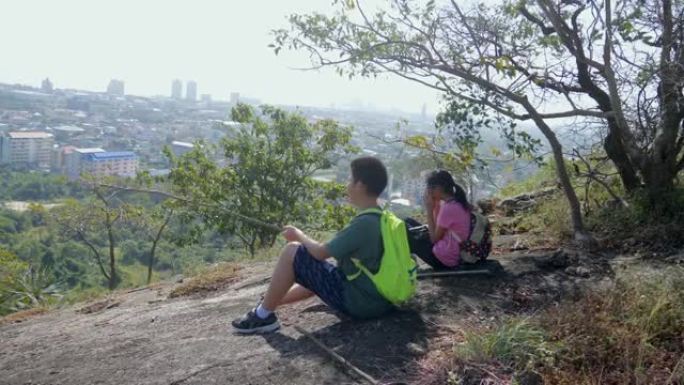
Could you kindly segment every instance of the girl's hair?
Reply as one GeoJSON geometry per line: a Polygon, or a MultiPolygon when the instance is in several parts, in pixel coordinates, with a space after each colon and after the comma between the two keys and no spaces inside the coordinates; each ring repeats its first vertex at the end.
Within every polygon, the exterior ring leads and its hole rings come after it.
{"type": "Polygon", "coordinates": [[[451,195],[455,201],[461,204],[465,209],[470,209],[470,203],[468,202],[465,190],[455,182],[451,174],[445,170],[434,170],[428,176],[426,181],[428,189],[429,188],[441,187],[445,193],[451,195]]]}

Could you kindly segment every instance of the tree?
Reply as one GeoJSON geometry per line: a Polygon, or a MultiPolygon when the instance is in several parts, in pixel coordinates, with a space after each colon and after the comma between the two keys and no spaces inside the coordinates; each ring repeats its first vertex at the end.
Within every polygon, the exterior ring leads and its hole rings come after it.
{"type": "Polygon", "coordinates": [[[158,246],[166,229],[173,216],[174,212],[173,208],[167,208],[162,204],[148,211],[141,206],[131,210],[134,214],[129,216],[132,223],[136,231],[150,241],[150,249],[148,253],[147,266],[147,285],[151,283],[153,267],[155,263],[155,257],[158,246]]]}
{"type": "Polygon", "coordinates": [[[51,212],[51,217],[61,228],[65,237],[84,243],[92,253],[102,275],[108,282],[108,289],[113,290],[121,281],[118,275],[116,266],[117,226],[125,220],[131,207],[117,199],[117,195],[121,190],[109,189],[93,184],[91,186],[94,196],[82,203],[75,200],[69,200],[51,212]],[[105,239],[101,239],[103,234],[105,239]]]}
{"type": "MultiPolygon", "coordinates": [[[[282,48],[307,50],[315,67],[334,67],[342,76],[371,76],[388,72],[443,92],[447,101],[446,111],[456,118],[453,122],[458,129],[463,116],[488,114],[520,121],[531,120],[547,139],[557,165],[565,164],[555,122],[578,125],[597,124],[605,126],[604,149],[616,167],[626,190],[633,191],[645,184],[653,202],[672,188],[677,173],[684,168],[684,99],[682,92],[684,73],[684,4],[679,0],[626,0],[614,7],[611,0],[598,1],[504,0],[492,5],[477,3],[464,9],[456,1],[420,3],[408,0],[392,0],[390,9],[368,14],[359,0],[338,1],[334,15],[291,15],[289,29],[276,30],[273,47],[277,55],[282,48]]],[[[576,239],[586,239],[579,203],[566,169],[557,166],[557,175],[569,202],[576,239]]]]}
{"type": "Polygon", "coordinates": [[[66,177],[40,172],[22,172],[12,171],[5,167],[0,167],[0,199],[5,200],[46,200],[53,199],[65,196],[81,196],[83,191],[76,183],[67,181],[66,177]]]}
{"type": "Polygon", "coordinates": [[[350,145],[351,128],[340,126],[332,120],[322,120],[311,123],[301,114],[287,112],[273,107],[263,106],[259,115],[250,105],[238,104],[232,111],[232,119],[243,125],[220,142],[221,160],[212,159],[210,146],[199,143],[194,150],[177,159],[167,150],[172,166],[169,178],[175,193],[186,198],[178,203],[177,208],[193,216],[180,215],[188,222],[198,215],[204,225],[215,227],[221,234],[234,234],[253,256],[258,248],[273,245],[280,226],[290,223],[300,223],[309,228],[339,226],[349,214],[349,209],[339,206],[344,190],[339,184],[316,181],[313,177],[317,171],[333,167],[335,158],[356,150],[350,145]]]}

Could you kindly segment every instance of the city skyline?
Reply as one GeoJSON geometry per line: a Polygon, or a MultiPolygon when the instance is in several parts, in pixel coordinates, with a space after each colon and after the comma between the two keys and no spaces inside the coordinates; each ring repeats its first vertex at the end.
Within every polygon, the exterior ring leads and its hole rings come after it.
{"type": "Polygon", "coordinates": [[[439,93],[395,76],[381,76],[377,79],[349,79],[340,77],[331,70],[303,71],[292,69],[306,67],[310,64],[306,53],[282,51],[277,57],[268,46],[272,41],[271,30],[289,26],[286,18],[290,13],[325,12],[329,10],[329,3],[312,0],[301,0],[292,4],[275,1],[233,4],[214,0],[192,3],[188,1],[165,2],[154,0],[143,2],[125,0],[115,3],[95,3],[82,0],[65,0],[58,3],[35,0],[29,0],[8,5],[7,19],[0,27],[0,36],[17,36],[16,31],[22,31],[21,36],[3,41],[3,60],[0,64],[0,82],[25,84],[39,87],[43,79],[50,78],[56,88],[70,88],[94,91],[103,91],[111,79],[122,79],[126,85],[126,94],[145,96],[169,95],[169,84],[174,79],[195,80],[202,94],[211,94],[215,99],[229,100],[231,91],[261,99],[266,103],[325,107],[355,104],[385,110],[395,109],[418,114],[425,103],[430,114],[437,112],[440,98],[439,93]]]}

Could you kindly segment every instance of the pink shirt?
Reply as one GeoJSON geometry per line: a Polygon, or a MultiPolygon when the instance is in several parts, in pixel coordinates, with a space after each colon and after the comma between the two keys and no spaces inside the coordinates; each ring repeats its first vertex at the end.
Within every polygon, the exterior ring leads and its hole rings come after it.
{"type": "Polygon", "coordinates": [[[454,201],[450,202],[442,202],[440,206],[435,208],[436,214],[436,226],[446,229],[444,236],[433,245],[433,254],[446,266],[453,267],[459,263],[460,257],[460,241],[453,235],[455,234],[459,237],[461,241],[468,238],[470,230],[470,212],[459,203],[454,201]]]}

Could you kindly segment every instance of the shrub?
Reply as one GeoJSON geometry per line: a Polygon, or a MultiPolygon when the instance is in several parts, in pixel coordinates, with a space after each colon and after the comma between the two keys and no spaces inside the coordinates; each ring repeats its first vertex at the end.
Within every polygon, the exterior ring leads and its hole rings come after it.
{"type": "Polygon", "coordinates": [[[517,226],[518,231],[526,232],[528,231],[545,235],[545,238],[550,238],[558,240],[566,240],[571,239],[573,232],[569,217],[569,207],[566,199],[561,195],[554,195],[544,200],[528,212],[521,215],[520,220],[517,226]]]}
{"type": "Polygon", "coordinates": [[[0,285],[0,314],[6,314],[17,311],[29,309],[35,307],[43,307],[52,305],[62,298],[58,285],[54,280],[52,273],[46,269],[36,269],[29,267],[18,277],[10,281],[7,281],[0,285]]]}
{"type": "Polygon", "coordinates": [[[606,207],[596,211],[587,216],[588,227],[607,240],[607,246],[622,247],[626,239],[631,239],[635,242],[648,246],[653,246],[659,248],[678,248],[684,246],[684,238],[681,230],[684,226],[684,188],[679,188],[668,194],[666,201],[667,209],[654,209],[645,196],[643,192],[633,194],[628,200],[628,206],[606,207]]]}

